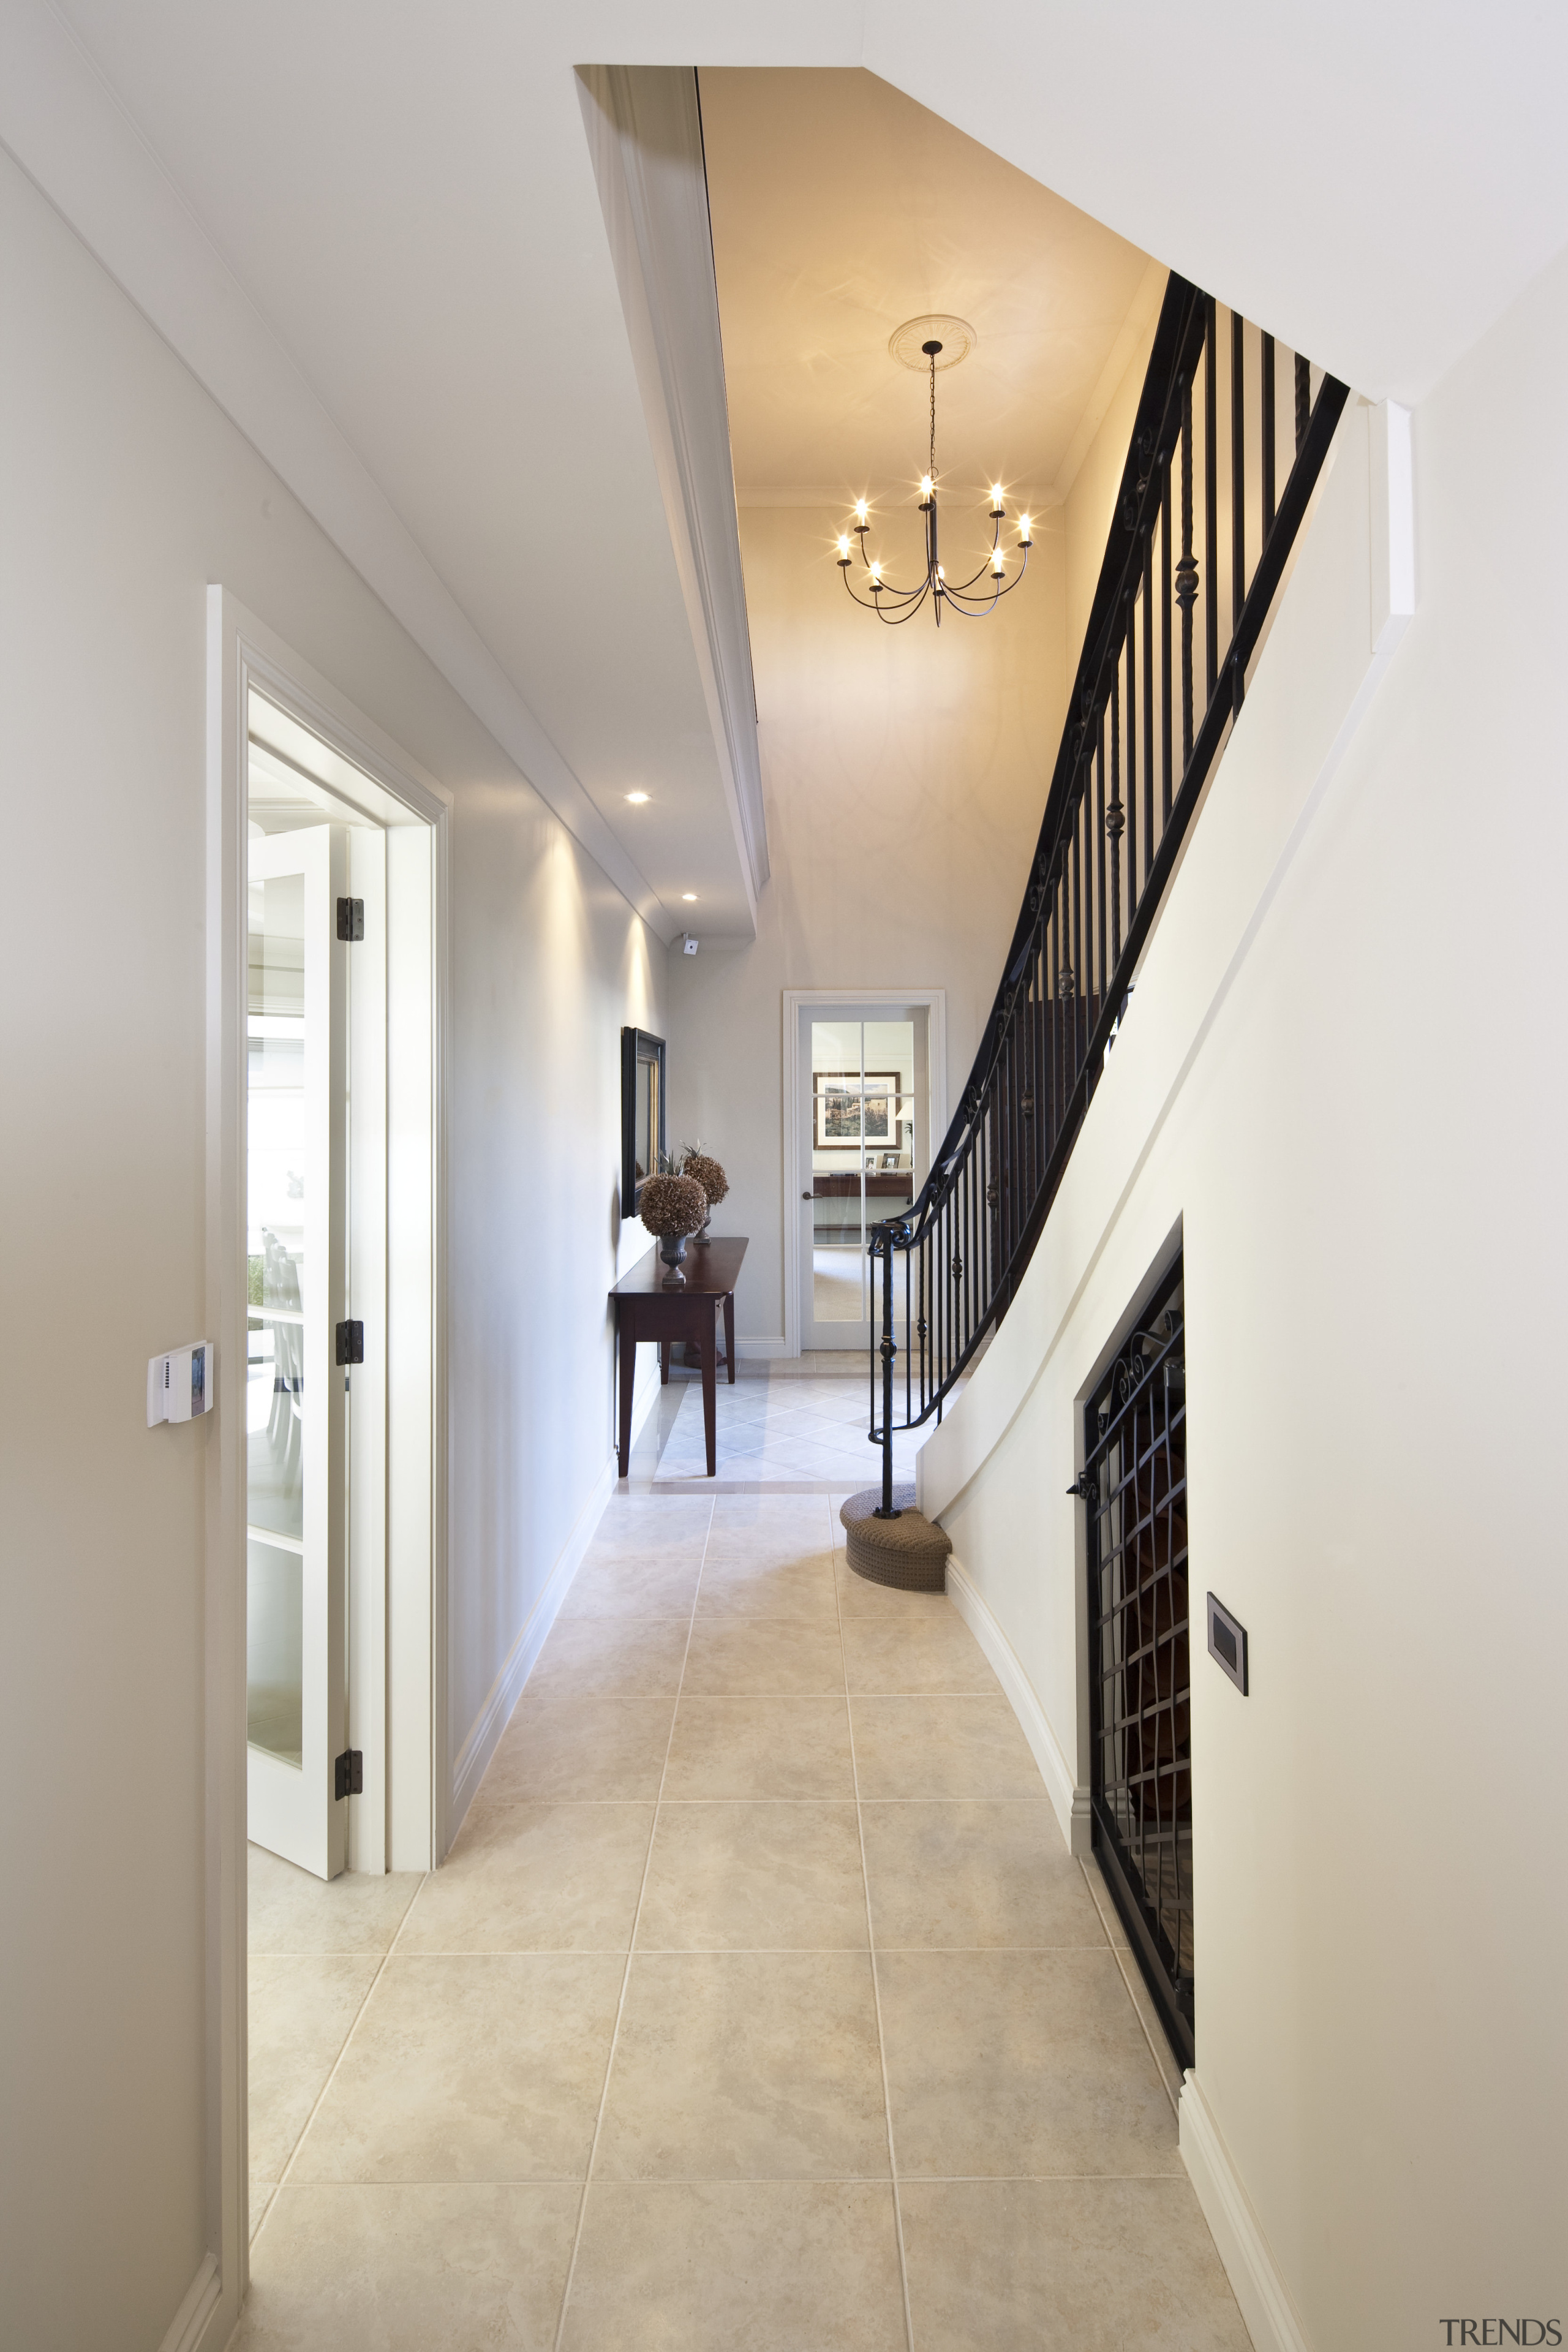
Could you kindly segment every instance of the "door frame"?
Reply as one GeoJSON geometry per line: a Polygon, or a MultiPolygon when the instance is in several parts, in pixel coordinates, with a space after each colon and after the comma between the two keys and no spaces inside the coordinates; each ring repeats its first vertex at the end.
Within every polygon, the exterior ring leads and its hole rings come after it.
{"type": "MultiPolygon", "coordinates": [[[[445,1849],[447,1570],[444,1089],[447,1056],[448,829],[452,795],[220,584],[208,586],[206,606],[205,1083],[205,1327],[216,1345],[216,1406],[208,1427],[205,1489],[205,1891],[207,2011],[207,2230],[225,2306],[233,2282],[236,2312],[247,2283],[246,1539],[245,1368],[247,1352],[246,1158],[247,702],[252,686],[368,776],[423,828],[428,884],[404,894],[420,944],[429,943],[428,982],[404,992],[405,1034],[420,1057],[421,1083],[410,1090],[406,1133],[428,1153],[406,1153],[405,1234],[426,1285],[399,1361],[388,1360],[388,1412],[415,1437],[417,1475],[406,1499],[412,1536],[402,1556],[387,1545],[387,1616],[395,1619],[390,1696],[405,1704],[387,1747],[393,1838],[358,1866],[430,1869],[445,1849]]],[[[399,992],[389,972],[389,1022],[399,992]]]]}
{"type": "Polygon", "coordinates": [[[888,1007],[921,1007],[926,1011],[930,1133],[932,1151],[947,1129],[945,989],[916,986],[904,988],[786,989],[783,992],[783,1236],[784,1283],[784,1357],[796,1358],[802,1353],[800,1231],[795,1195],[800,1158],[802,1066],[799,1044],[801,1011],[816,1007],[834,1007],[852,1017],[871,1018],[888,1007]]]}

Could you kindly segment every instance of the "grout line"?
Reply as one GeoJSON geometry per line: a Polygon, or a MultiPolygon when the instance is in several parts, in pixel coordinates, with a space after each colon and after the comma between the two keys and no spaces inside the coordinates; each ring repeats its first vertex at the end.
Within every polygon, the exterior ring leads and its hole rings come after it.
{"type": "Polygon", "coordinates": [[[276,2208],[281,2189],[291,2183],[294,2168],[304,2141],[330,2090],[369,2003],[401,1938],[418,1896],[432,1874],[424,1873],[403,1913],[345,2034],[338,2053],[282,2168],[261,2221],[251,2242],[260,2236],[276,2208]]]}
{"type": "Polygon", "coordinates": [[[683,1654],[653,1818],[626,1955],[626,1960],[595,2120],[584,2171],[572,2251],[563,2285],[554,2344],[555,2352],[562,2350],[585,2219],[587,2200],[602,2130],[628,1990],[632,1962],[637,1950],[637,1933],[646,1895],[658,1823],[658,1812],[668,1768],[687,1658],[690,1645],[712,1517],[710,1514],[689,1620],[686,1650],[683,1654]]]}
{"type": "MultiPolygon", "coordinates": [[[[851,1763],[866,1911],[868,1941],[884,2100],[885,2118],[906,2338],[908,2352],[915,2352],[906,2251],[878,1965],[878,1956],[871,1909],[852,1708],[847,1708],[851,1763]]],[[[844,1616],[836,1578],[835,1584],[841,1642],[844,1616]]]]}
{"type": "MultiPolygon", "coordinates": [[[[776,2175],[736,2173],[613,2179],[601,2176],[595,2184],[603,2189],[642,2191],[680,2187],[721,2188],[796,2183],[816,2186],[853,2185],[894,2186],[890,2173],[776,2175]]],[[[344,2179],[300,2184],[315,2191],[396,2191],[410,2189],[460,2189],[488,2187],[584,2186],[582,2175],[541,2173],[384,2179],[344,2179]]],[[[1106,2182],[1185,2179],[1184,2168],[1177,2171],[952,2175],[907,2174],[900,2177],[904,2188],[970,2183],[1004,2185],[1013,2182],[1106,2182]]]]}

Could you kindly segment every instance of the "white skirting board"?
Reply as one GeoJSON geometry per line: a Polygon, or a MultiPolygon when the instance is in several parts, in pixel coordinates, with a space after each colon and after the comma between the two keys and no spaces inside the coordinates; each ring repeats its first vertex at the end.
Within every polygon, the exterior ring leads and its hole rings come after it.
{"type": "MultiPolygon", "coordinates": [[[[496,1677],[455,1765],[449,1816],[449,1834],[454,1838],[552,1628],[617,1482],[617,1457],[613,1450],[605,1460],[547,1582],[496,1677]]],[[[633,1444],[661,1393],[657,1378],[649,1379],[634,1412],[633,1444]]]]}
{"type": "Polygon", "coordinates": [[[220,2297],[221,2288],[216,2254],[209,2252],[205,2257],[159,2348],[159,2352],[196,2352],[220,2297]]]}
{"type": "Polygon", "coordinates": [[[948,1557],[946,1590],[997,1675],[1036,1759],[1070,1853],[1083,1858],[1091,1851],[1089,1792],[1076,1786],[1068,1762],[1019,1659],[1000,1625],[954,1556],[948,1557]]]}
{"type": "Polygon", "coordinates": [[[1311,2343],[1194,2071],[1186,2071],[1179,2105],[1179,2148],[1257,2352],[1312,2352],[1311,2343]]]}

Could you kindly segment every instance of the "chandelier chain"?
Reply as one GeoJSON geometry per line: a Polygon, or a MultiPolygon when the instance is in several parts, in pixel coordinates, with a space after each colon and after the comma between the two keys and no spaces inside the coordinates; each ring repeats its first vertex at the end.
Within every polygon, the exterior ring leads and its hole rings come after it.
{"type": "Polygon", "coordinates": [[[933,486],[936,478],[935,452],[936,394],[935,389],[936,358],[933,352],[930,358],[930,419],[929,471],[933,486]]]}

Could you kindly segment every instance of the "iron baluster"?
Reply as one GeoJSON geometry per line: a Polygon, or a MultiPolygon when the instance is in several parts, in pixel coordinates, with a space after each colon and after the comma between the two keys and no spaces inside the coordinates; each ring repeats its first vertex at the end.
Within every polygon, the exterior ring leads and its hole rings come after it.
{"type": "Polygon", "coordinates": [[[1145,536],[1142,589],[1143,645],[1143,866],[1145,880],[1153,847],[1154,709],[1153,639],[1154,623],[1153,574],[1153,536],[1152,527],[1145,536]]]}
{"type": "MultiPolygon", "coordinates": [[[[1163,469],[1161,518],[1162,607],[1161,652],[1162,676],[1162,824],[1169,821],[1173,789],[1173,672],[1172,649],[1173,600],[1171,468],[1168,455],[1163,469]]],[[[1186,646],[1187,687],[1190,698],[1190,616],[1184,615],[1186,646]]],[[[1151,857],[1153,847],[1152,827],[1148,847],[1151,857]]],[[[1186,488],[1190,510],[1190,473],[1186,488]]],[[[1190,423],[1190,394],[1185,403],[1190,423]]]]}
{"type": "Polygon", "coordinates": [[[1260,377],[1261,381],[1261,533],[1266,539],[1273,526],[1276,499],[1276,351],[1274,335],[1265,332],[1261,337],[1260,377]]]}
{"type": "MultiPolygon", "coordinates": [[[[1245,324],[1240,313],[1231,312],[1232,509],[1232,591],[1233,633],[1239,624],[1247,590],[1246,550],[1245,375],[1244,359],[1245,324]]],[[[1232,703],[1235,713],[1241,709],[1245,681],[1244,666],[1233,661],[1231,671],[1232,703]]]]}
{"type": "Polygon", "coordinates": [[[1294,357],[1295,440],[1298,459],[1305,444],[1310,420],[1310,368],[1309,361],[1298,352],[1294,357]]]}
{"type": "Polygon", "coordinates": [[[1213,297],[1207,298],[1205,347],[1205,604],[1206,699],[1212,702],[1217,679],[1218,659],[1217,635],[1218,609],[1215,589],[1217,575],[1217,314],[1213,297]]]}
{"type": "MultiPolygon", "coordinates": [[[[1109,845],[1109,897],[1111,929],[1110,970],[1113,973],[1121,961],[1121,839],[1125,821],[1120,793],[1121,712],[1121,663],[1112,675],[1110,736],[1110,802],[1102,820],[1109,845]]],[[[1104,997],[1106,986],[1105,943],[1103,929],[1105,916],[1105,894],[1102,887],[1101,911],[1102,933],[1101,943],[1100,993],[1104,997]]],[[[1105,880],[1102,858],[1102,886],[1105,880]]]]}
{"type": "Polygon", "coordinates": [[[1126,702],[1126,770],[1125,805],[1127,828],[1126,870],[1129,908],[1135,898],[1137,888],[1138,777],[1137,602],[1134,592],[1130,591],[1126,702]]]}
{"type": "MultiPolygon", "coordinates": [[[[1191,759],[1194,722],[1193,699],[1193,631],[1192,610],[1197,593],[1197,566],[1193,551],[1193,421],[1190,381],[1184,389],[1181,475],[1182,517],[1182,554],[1176,569],[1176,598],[1181,609],[1182,662],[1181,666],[1183,770],[1184,775],[1191,759]]],[[[1170,813],[1169,776],[1167,772],[1166,820],[1170,813]]]]}
{"type": "Polygon", "coordinates": [[[1098,892],[1096,905],[1096,958],[1097,994],[1102,1003],[1105,997],[1107,982],[1106,941],[1107,929],[1105,833],[1105,729],[1103,713],[1098,737],[1095,770],[1094,830],[1089,841],[1089,853],[1098,869],[1098,892]]]}

